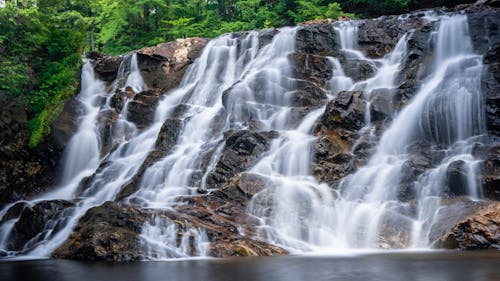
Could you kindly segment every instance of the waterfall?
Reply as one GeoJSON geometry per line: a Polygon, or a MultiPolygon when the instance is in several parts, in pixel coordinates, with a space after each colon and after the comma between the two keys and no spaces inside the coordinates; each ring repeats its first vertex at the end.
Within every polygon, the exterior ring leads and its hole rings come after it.
{"type": "MultiPolygon", "coordinates": [[[[317,182],[310,170],[310,165],[312,158],[312,145],[316,138],[310,134],[315,121],[323,114],[324,107],[308,114],[297,129],[292,128],[281,133],[281,137],[273,143],[269,155],[265,156],[250,172],[256,173],[269,179],[269,188],[253,197],[249,211],[262,219],[260,238],[282,246],[292,251],[304,251],[332,249],[345,247],[339,239],[340,234],[347,226],[334,223],[338,216],[338,206],[335,193],[326,184],[317,182]]],[[[329,83],[333,95],[345,90],[364,90],[364,96],[369,100],[371,93],[378,89],[394,88],[393,82],[401,64],[406,46],[406,36],[402,36],[393,52],[380,60],[370,60],[357,50],[357,22],[340,22],[333,26],[341,42],[341,49],[348,57],[368,61],[374,65],[378,65],[377,71],[373,77],[367,80],[354,83],[352,79],[346,76],[338,59],[333,57],[329,58],[333,70],[332,77],[329,83]]],[[[366,125],[359,134],[373,131],[372,125],[368,121],[366,125]]]]}
{"type": "MultiPolygon", "coordinates": [[[[273,41],[259,50],[258,32],[251,32],[242,38],[233,38],[229,35],[223,36],[209,43],[184,80],[190,83],[181,85],[176,91],[182,92],[184,97],[181,102],[189,108],[183,113],[183,126],[172,152],[146,170],[138,190],[129,200],[141,203],[146,207],[163,209],[171,207],[179,196],[195,194],[197,187],[193,179],[201,177],[203,179],[213,166],[202,167],[203,158],[219,159],[222,147],[223,131],[232,128],[242,129],[257,126],[264,130],[279,128],[289,125],[283,122],[283,114],[288,112],[294,83],[292,75],[292,64],[288,56],[293,50],[296,28],[284,28],[274,37],[273,41]]],[[[146,241],[164,241],[176,236],[176,229],[173,225],[169,228],[173,233],[158,229],[165,225],[165,221],[146,225],[142,235],[146,241]]],[[[170,258],[176,253],[170,253],[170,258]]]]}
{"type": "MultiPolygon", "coordinates": [[[[121,141],[116,149],[108,155],[101,156],[100,149],[101,145],[98,127],[97,116],[101,113],[109,110],[109,100],[119,88],[124,90],[130,87],[139,92],[144,86],[138,69],[136,55],[134,54],[123,59],[118,72],[118,76],[114,84],[107,93],[104,89],[103,82],[95,77],[92,64],[88,61],[84,66],[82,72],[82,90],[78,97],[84,109],[80,124],[77,131],[70,141],[64,153],[65,168],[63,173],[61,185],[52,191],[34,198],[28,205],[32,205],[45,200],[63,199],[68,200],[78,200],[75,206],[67,209],[49,221],[46,226],[46,230],[41,237],[35,237],[23,247],[20,253],[34,257],[47,257],[68,238],[80,218],[91,208],[114,199],[123,185],[133,177],[153,146],[164,119],[160,117],[155,124],[139,134],[132,123],[132,139],[124,139],[120,136],[121,141]],[[82,190],[81,181],[90,175],[90,181],[82,190]],[[98,168],[104,160],[109,164],[98,168]]],[[[9,237],[12,227],[7,228],[2,226],[0,237],[9,237]]],[[[121,126],[128,121],[123,118],[127,115],[123,109],[116,126],[121,126]]],[[[157,115],[163,116],[164,106],[158,106],[157,115]]],[[[15,203],[5,206],[3,213],[7,212],[15,203]]],[[[19,254],[14,251],[7,251],[13,255],[19,254]]],[[[12,220],[12,226],[19,219],[12,220]]],[[[3,244],[1,248],[6,249],[7,245],[3,244]]]]}
{"type": "Polygon", "coordinates": [[[138,54],[134,53],[131,58],[130,67],[130,72],[127,77],[124,88],[125,87],[131,87],[131,88],[135,93],[139,93],[143,90],[144,86],[144,82],[142,77],[138,66],[137,55],[138,54]]]}
{"type": "Polygon", "coordinates": [[[241,234],[282,247],[293,253],[388,248],[430,248],[429,235],[444,197],[452,193],[481,201],[482,195],[477,173],[481,161],[473,155],[473,147],[486,132],[481,84],[482,58],[473,51],[465,14],[437,15],[426,13],[425,20],[437,29],[432,32],[433,55],[422,84],[409,101],[397,112],[389,112],[383,133],[371,111],[374,102],[382,95],[389,104],[398,88],[402,68],[406,62],[412,30],[401,35],[393,50],[381,58],[373,59],[364,54],[358,39],[362,21],[336,22],[330,26],[338,38],[339,46],[326,61],[332,72],[323,89],[330,102],[346,91],[358,91],[366,107],[364,119],[348,153],[355,155],[358,145],[367,139],[375,146],[369,157],[351,174],[341,179],[336,189],[313,176],[311,165],[314,155],[313,145],[318,141],[315,128],[327,105],[303,106],[296,101],[302,93],[295,59],[297,35],[302,27],[275,29],[271,40],[258,31],[222,35],[210,41],[201,54],[187,70],[179,86],[161,95],[152,123],[148,127],[138,126],[131,121],[128,110],[149,89],[141,75],[137,53],[122,56],[116,79],[107,85],[95,76],[93,63],[86,62],[82,70],[81,91],[77,98],[82,108],[77,131],[68,143],[63,157],[64,169],[58,186],[32,200],[12,203],[0,211],[0,221],[17,204],[30,207],[46,200],[65,199],[75,204],[51,218],[42,233],[27,243],[21,251],[9,249],[9,236],[19,218],[7,219],[0,227],[0,249],[11,255],[48,256],[67,239],[82,216],[91,208],[119,199],[152,215],[144,221],[139,237],[145,259],[152,260],[210,255],[210,230],[193,226],[188,221],[171,219],[168,215],[180,205],[189,203],[178,199],[212,193],[221,188],[207,179],[222,158],[227,137],[233,131],[272,132],[276,137],[270,141],[269,147],[245,173],[251,173],[266,182],[264,188],[250,199],[246,211],[258,224],[255,232],[241,234]],[[424,143],[426,152],[433,155],[433,161],[415,181],[404,187],[413,195],[412,200],[402,200],[400,196],[406,167],[419,156],[414,150],[424,143]],[[347,62],[363,63],[374,70],[368,79],[358,79],[348,76],[347,62]],[[465,174],[464,179],[453,191],[446,177],[450,169],[458,169],[465,174]],[[169,149],[162,150],[155,146],[157,141],[171,123],[169,149]],[[113,126],[105,127],[99,117],[113,113],[113,126]],[[131,182],[136,184],[124,199],[119,194],[131,182]],[[111,101],[119,95],[123,104],[115,109],[111,101]],[[105,144],[103,132],[109,133],[109,140],[105,144]]]}
{"type": "Polygon", "coordinates": [[[80,123],[76,133],[71,138],[64,153],[63,160],[63,167],[61,184],[62,188],[58,188],[52,193],[43,196],[43,199],[72,199],[79,182],[85,177],[90,176],[97,169],[99,162],[101,145],[99,142],[98,129],[96,123],[96,119],[99,113],[99,99],[105,95],[104,86],[102,82],[96,79],[92,63],[86,62],[82,68],[81,81],[81,90],[78,99],[83,108],[84,112],[80,118],[80,123]]]}
{"type": "Polygon", "coordinates": [[[209,243],[206,233],[202,230],[191,227],[181,228],[171,222],[168,222],[157,217],[155,217],[151,222],[147,222],[143,227],[141,236],[145,251],[144,255],[149,259],[154,260],[164,260],[172,258],[201,257],[207,256],[208,254],[210,242],[209,243]],[[182,233],[179,240],[178,233],[182,233]]]}
{"type": "Polygon", "coordinates": [[[336,210],[335,226],[345,230],[337,238],[346,247],[369,248],[383,247],[383,237],[388,230],[383,228],[400,228],[404,232],[409,232],[408,241],[401,247],[418,246],[427,246],[429,242],[425,233],[432,224],[432,217],[439,207],[439,198],[444,195],[443,184],[448,166],[455,161],[463,161],[471,184],[465,194],[477,198],[480,193],[474,174],[478,161],[471,154],[473,137],[484,132],[484,125],[480,86],[480,80],[482,68],[481,57],[473,54],[467,28],[467,19],[465,15],[441,16],[435,49],[435,69],[429,75],[414,98],[397,116],[390,127],[382,136],[376,151],[367,164],[352,175],[344,179],[339,187],[341,195],[334,204],[336,210]],[[445,154],[440,164],[424,173],[414,185],[416,191],[417,219],[407,215],[409,204],[398,201],[397,196],[400,186],[403,165],[410,160],[411,154],[408,149],[420,140],[428,140],[435,144],[435,150],[445,154]]]}

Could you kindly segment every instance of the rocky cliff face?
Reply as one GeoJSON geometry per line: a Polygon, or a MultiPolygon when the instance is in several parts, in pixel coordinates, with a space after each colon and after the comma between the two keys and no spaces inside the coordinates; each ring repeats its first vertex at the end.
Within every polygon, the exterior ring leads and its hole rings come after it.
{"type": "MultiPolygon", "coordinates": [[[[229,115],[216,116],[213,131],[223,131],[222,137],[217,140],[222,150],[208,149],[202,153],[199,166],[190,178],[191,194],[175,197],[170,208],[163,210],[143,208],[145,204],[139,196],[133,196],[150,175],[147,170],[171,152],[181,136],[182,129],[193,116],[185,116],[186,104],[182,103],[172,109],[169,118],[162,124],[155,142],[142,163],[115,196],[115,200],[88,209],[78,222],[69,238],[53,252],[53,257],[88,260],[128,261],[154,257],[157,253],[146,254],[142,242],[145,225],[161,224],[174,229],[173,247],[184,247],[184,253],[200,252],[198,239],[206,239],[211,243],[205,253],[215,257],[287,254],[287,250],[256,238],[260,232],[261,221],[247,211],[255,195],[266,191],[271,183],[262,175],[249,171],[270,149],[279,136],[278,132],[264,128],[261,124],[249,122],[245,128],[223,127],[229,115]]],[[[341,43],[331,21],[302,25],[295,34],[295,51],[288,57],[294,64],[295,93],[290,102],[292,117],[288,122],[297,124],[313,109],[326,108],[314,126],[312,173],[317,180],[336,190],[341,180],[366,163],[385,129],[389,126],[397,113],[408,104],[428,73],[433,57],[431,39],[436,23],[427,21],[424,11],[402,16],[389,16],[361,21],[358,27],[357,45],[367,59],[353,58],[341,50],[341,43]],[[334,75],[331,58],[336,58],[347,76],[355,82],[368,80],[375,75],[377,60],[390,53],[404,34],[409,34],[403,63],[395,80],[396,89],[378,89],[367,97],[363,91],[354,90],[331,93],[336,86],[331,82],[334,75]],[[375,128],[371,135],[362,132],[368,111],[375,128]]],[[[448,191],[442,203],[449,207],[439,214],[441,225],[431,230],[430,238],[435,247],[470,249],[499,248],[500,241],[498,201],[500,197],[500,58],[499,9],[486,5],[473,5],[454,8],[466,12],[475,52],[482,55],[485,66],[481,79],[486,108],[487,133],[477,145],[474,153],[482,162],[479,176],[487,202],[473,202],[466,198],[462,189],[464,172],[459,162],[450,165],[447,174],[448,191]]],[[[130,87],[118,87],[131,57],[91,55],[96,76],[102,80],[111,96],[97,118],[102,159],[95,173],[79,182],[78,192],[82,197],[97,192],[92,184],[101,176],[113,160],[110,155],[119,149],[120,143],[144,131],[155,122],[155,111],[161,99],[173,96],[190,66],[200,55],[208,40],[193,37],[136,51],[138,67],[145,86],[139,91],[130,87]],[[133,129],[116,136],[124,107],[133,129]]],[[[1,143],[0,186],[0,207],[18,200],[31,198],[55,185],[64,146],[76,129],[77,117],[82,110],[76,99],[68,102],[46,143],[34,152],[18,145],[23,118],[12,120],[2,113],[1,126],[8,126],[13,132],[4,133],[6,142],[1,143]]],[[[2,223],[18,218],[5,251],[25,253],[33,249],[42,238],[39,233],[50,235],[47,225],[63,213],[70,213],[81,207],[76,197],[73,201],[56,200],[14,204],[3,214],[2,223]]],[[[431,142],[413,143],[411,156],[404,165],[403,178],[397,198],[409,206],[410,213],[415,211],[415,191],[412,184],[426,171],[435,165],[435,156],[430,153],[431,142]]],[[[403,231],[387,235],[386,247],[404,247],[408,240],[389,237],[409,235],[403,231]]],[[[237,82],[222,95],[222,102],[228,112],[234,103],[230,95],[238,94],[237,82]]],[[[279,30],[265,30],[258,33],[259,48],[269,44],[279,30]]],[[[253,114],[242,109],[240,119],[252,120],[253,114]]],[[[232,38],[243,38],[248,33],[237,33],[232,38]]]]}

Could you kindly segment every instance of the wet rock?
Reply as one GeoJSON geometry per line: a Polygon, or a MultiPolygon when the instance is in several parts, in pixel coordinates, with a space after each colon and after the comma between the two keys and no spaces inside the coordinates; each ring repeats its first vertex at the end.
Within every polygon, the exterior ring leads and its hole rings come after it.
{"type": "Polygon", "coordinates": [[[156,89],[161,92],[165,92],[178,86],[183,77],[188,66],[193,63],[196,58],[200,55],[202,50],[209,41],[203,38],[188,38],[181,39],[171,42],[159,44],[154,47],[150,47],[142,49],[137,52],[138,65],[146,85],[150,88],[156,89]]]}
{"type": "Polygon", "coordinates": [[[144,128],[152,124],[154,120],[155,116],[156,109],[159,102],[160,92],[152,90],[146,90],[134,96],[133,100],[130,101],[128,105],[128,112],[127,116],[128,120],[135,123],[138,128],[144,128]]]}
{"type": "Polygon", "coordinates": [[[482,88],[486,98],[486,119],[488,131],[496,136],[500,136],[500,66],[500,43],[495,45],[489,50],[484,59],[486,66],[482,76],[482,88]]]}
{"type": "Polygon", "coordinates": [[[70,202],[62,200],[54,200],[50,201],[42,201],[33,206],[28,206],[23,209],[18,220],[15,224],[10,236],[8,249],[18,251],[25,250],[29,250],[43,239],[45,235],[49,234],[52,236],[56,234],[58,229],[62,228],[67,222],[64,216],[69,214],[62,211],[71,212],[70,208],[74,206],[74,204],[70,202]]]}
{"type": "Polygon", "coordinates": [[[467,13],[467,18],[469,26],[471,41],[476,52],[480,54],[484,54],[488,52],[490,48],[500,43],[500,30],[497,28],[500,24],[500,20],[498,16],[500,10],[497,8],[485,7],[479,11],[471,11],[467,13]]]}
{"type": "Polygon", "coordinates": [[[136,94],[133,91],[129,86],[125,91],[121,91],[119,88],[117,91],[110,99],[110,106],[116,110],[118,112],[122,112],[123,109],[125,104],[128,99],[133,99],[136,94]]]}
{"type": "Polygon", "coordinates": [[[148,155],[146,159],[142,164],[137,173],[129,183],[125,185],[117,196],[117,200],[122,200],[136,192],[139,187],[140,183],[145,172],[147,168],[151,166],[169,153],[176,144],[179,136],[186,120],[174,119],[170,118],[165,121],[161,128],[156,141],[153,151],[148,155]]]}
{"type": "Polygon", "coordinates": [[[451,196],[460,196],[468,194],[468,171],[465,162],[461,160],[457,160],[452,162],[447,168],[446,174],[447,194],[451,196]]]}
{"type": "MultiPolygon", "coordinates": [[[[145,259],[149,253],[145,251],[144,244],[140,235],[146,222],[150,222],[152,217],[175,225],[178,244],[184,235],[188,235],[190,229],[199,229],[205,232],[210,243],[208,255],[219,257],[254,255],[282,255],[288,252],[278,247],[241,235],[239,225],[245,223],[245,228],[249,230],[256,225],[257,221],[249,217],[243,208],[235,206],[231,209],[237,213],[230,214],[224,213],[224,206],[231,204],[231,200],[223,202],[219,195],[207,196],[196,196],[179,200],[188,200],[190,205],[180,204],[167,211],[142,209],[115,202],[108,202],[98,207],[90,209],[80,220],[73,233],[64,244],[57,249],[52,256],[59,258],[96,261],[100,260],[111,261],[133,261],[145,259]]],[[[169,245],[177,248],[180,245],[169,245]]]]}
{"type": "Polygon", "coordinates": [[[364,60],[348,58],[344,55],[340,57],[340,61],[345,74],[349,77],[353,79],[354,82],[363,81],[369,79],[375,75],[377,70],[375,65],[372,62],[364,60]]]}
{"type": "Polygon", "coordinates": [[[500,200],[500,142],[496,142],[495,144],[487,148],[486,154],[484,158],[485,160],[482,164],[480,177],[481,183],[485,197],[491,200],[500,200]]]}
{"type": "Polygon", "coordinates": [[[315,84],[324,87],[327,80],[331,78],[332,74],[332,68],[331,64],[325,56],[321,56],[310,54],[298,53],[294,53],[292,57],[296,66],[295,70],[296,72],[297,78],[310,81],[315,84]]]}
{"type": "Polygon", "coordinates": [[[9,207],[9,208],[5,213],[2,218],[0,222],[1,225],[9,220],[19,218],[22,212],[25,208],[29,206],[29,203],[26,201],[20,201],[9,207]]]}
{"type": "Polygon", "coordinates": [[[384,56],[394,49],[400,37],[404,35],[407,31],[421,27],[424,22],[422,19],[416,17],[412,17],[404,21],[400,21],[397,16],[385,16],[375,19],[365,20],[360,23],[358,30],[358,43],[359,47],[368,57],[375,58],[380,58],[384,56]]]}
{"type": "Polygon", "coordinates": [[[421,86],[421,81],[417,80],[408,80],[398,85],[400,86],[398,86],[395,90],[394,99],[393,97],[394,109],[396,110],[400,110],[411,99],[421,86]]]}
{"type": "Polygon", "coordinates": [[[467,250],[482,249],[500,249],[500,202],[474,202],[460,201],[446,208],[442,208],[439,212],[440,224],[438,224],[431,230],[431,241],[435,240],[434,246],[438,248],[459,249],[467,250]]]}
{"type": "Polygon", "coordinates": [[[50,126],[50,133],[49,137],[48,142],[59,151],[63,151],[66,145],[69,141],[76,131],[78,126],[78,117],[82,110],[81,106],[76,99],[72,98],[65,102],[61,112],[59,115],[50,126]]]}
{"type": "Polygon", "coordinates": [[[321,121],[327,128],[331,128],[333,129],[340,128],[347,131],[356,132],[364,126],[364,117],[366,106],[366,102],[361,98],[362,92],[356,91],[345,91],[338,93],[336,98],[328,103],[324,114],[321,121]]]}
{"type": "Polygon", "coordinates": [[[59,170],[59,162],[72,130],[75,117],[70,115],[76,110],[72,103],[65,106],[61,114],[60,118],[65,120],[66,124],[57,123],[53,126],[49,135],[36,148],[29,148],[28,112],[24,106],[24,102],[4,94],[0,94],[0,103],[2,106],[0,109],[0,209],[6,204],[19,200],[28,199],[42,192],[47,190],[55,183],[59,170]]]}
{"type": "Polygon", "coordinates": [[[297,84],[297,90],[294,95],[293,102],[294,105],[300,107],[314,107],[321,106],[325,104],[327,100],[326,92],[315,84],[310,82],[302,81],[297,84]]]}
{"type": "Polygon", "coordinates": [[[335,132],[332,131],[322,137],[321,137],[313,144],[314,154],[312,165],[312,171],[314,176],[320,180],[327,183],[332,187],[336,187],[339,182],[342,178],[355,170],[355,158],[350,152],[350,144],[340,138],[335,132]]]}
{"type": "Polygon", "coordinates": [[[270,28],[272,29],[267,29],[259,31],[259,37],[258,35],[259,41],[259,49],[268,44],[271,43],[274,37],[279,31],[278,29],[270,28]]]}
{"type": "Polygon", "coordinates": [[[355,141],[352,148],[352,152],[356,159],[356,165],[358,166],[365,165],[370,156],[374,153],[377,147],[377,141],[372,134],[368,131],[363,131],[355,141]]]}
{"type": "Polygon", "coordinates": [[[249,256],[279,256],[286,255],[288,252],[280,247],[272,245],[262,241],[246,238],[239,240],[233,240],[217,242],[211,244],[210,255],[214,257],[249,256]]]}
{"type": "Polygon", "coordinates": [[[101,155],[105,155],[111,151],[117,144],[117,139],[121,139],[121,137],[118,138],[114,133],[114,129],[116,124],[116,122],[119,118],[119,113],[114,109],[108,109],[110,110],[101,111],[97,117],[97,119],[101,142],[101,155]]]}
{"type": "Polygon", "coordinates": [[[479,5],[470,8],[473,10],[467,13],[469,28],[471,35],[472,43],[476,52],[480,54],[484,54],[484,62],[486,65],[482,77],[482,86],[483,92],[486,97],[486,112],[487,126],[490,133],[500,136],[500,46],[500,29],[497,27],[500,26],[500,16],[499,18],[500,9],[479,5]],[[475,11],[474,8],[479,8],[479,11],[475,11]]]}
{"type": "Polygon", "coordinates": [[[399,74],[396,79],[396,83],[400,85],[396,92],[396,100],[402,105],[409,101],[417,91],[421,83],[421,79],[423,79],[432,67],[432,46],[431,42],[432,36],[432,31],[436,28],[435,24],[426,24],[410,33],[407,43],[407,51],[399,74]]]}
{"type": "Polygon", "coordinates": [[[370,114],[372,122],[383,122],[388,120],[386,119],[391,119],[393,114],[395,110],[393,100],[394,95],[392,91],[388,89],[376,89],[371,93],[370,102],[370,114]]]}
{"type": "Polygon", "coordinates": [[[220,191],[215,191],[222,193],[219,195],[216,193],[211,196],[224,196],[231,200],[231,202],[236,203],[243,207],[247,205],[248,201],[251,200],[254,195],[263,190],[267,187],[268,181],[263,177],[256,174],[248,173],[242,173],[236,175],[223,185],[220,191]]]}
{"type": "Polygon", "coordinates": [[[171,150],[176,143],[178,137],[181,132],[184,122],[183,120],[177,119],[167,119],[162,126],[155,144],[155,148],[163,151],[166,153],[171,150]]]}
{"type": "Polygon", "coordinates": [[[341,178],[354,171],[359,164],[359,160],[367,157],[372,146],[371,144],[358,144],[357,149],[353,155],[354,143],[358,136],[358,132],[364,125],[364,116],[366,108],[366,102],[361,97],[363,92],[349,91],[339,92],[335,98],[327,104],[324,115],[322,116],[317,133],[320,137],[313,145],[314,151],[314,156],[312,166],[313,175],[320,180],[326,182],[332,187],[336,187],[341,178]]]}
{"type": "Polygon", "coordinates": [[[56,258],[95,261],[135,261],[143,258],[141,246],[141,242],[138,236],[144,223],[148,218],[150,214],[143,210],[118,203],[112,202],[107,202],[100,206],[89,209],[86,213],[80,220],[70,237],[57,249],[53,252],[52,257],[56,258]]]}
{"type": "Polygon", "coordinates": [[[297,31],[296,40],[296,48],[297,52],[302,53],[321,55],[333,55],[337,53],[338,47],[340,43],[336,41],[338,40],[332,25],[330,24],[315,24],[313,25],[306,25],[302,27],[297,31]]]}
{"type": "Polygon", "coordinates": [[[284,255],[288,252],[282,248],[251,238],[256,236],[256,228],[259,224],[258,220],[246,213],[246,206],[250,197],[264,188],[264,179],[256,175],[248,174],[244,174],[236,176],[221,189],[210,193],[206,195],[187,198],[181,202],[189,204],[182,204],[175,207],[175,211],[169,212],[165,214],[181,228],[192,227],[203,230],[206,234],[210,243],[209,255],[216,257],[245,256],[251,255],[268,256],[284,255]],[[241,233],[245,233],[244,237],[241,233]]]}
{"type": "Polygon", "coordinates": [[[279,135],[275,132],[253,132],[244,130],[231,133],[226,140],[225,147],[220,159],[215,168],[207,177],[207,186],[210,188],[214,188],[222,186],[222,185],[235,175],[246,170],[256,164],[258,159],[269,149],[272,140],[279,135]]]}
{"type": "Polygon", "coordinates": [[[397,196],[398,200],[405,202],[415,199],[416,191],[414,185],[418,178],[422,174],[432,167],[428,158],[424,156],[416,154],[418,155],[411,155],[409,159],[402,165],[401,170],[401,177],[398,191],[397,196]]]}
{"type": "Polygon", "coordinates": [[[118,70],[123,60],[123,56],[108,56],[102,55],[104,56],[100,56],[94,57],[95,61],[94,70],[97,77],[105,81],[110,82],[116,79],[118,72],[118,70]]]}
{"type": "Polygon", "coordinates": [[[380,220],[378,240],[379,247],[383,249],[402,249],[410,247],[411,232],[413,224],[413,221],[406,216],[395,213],[387,212],[380,220]]]}

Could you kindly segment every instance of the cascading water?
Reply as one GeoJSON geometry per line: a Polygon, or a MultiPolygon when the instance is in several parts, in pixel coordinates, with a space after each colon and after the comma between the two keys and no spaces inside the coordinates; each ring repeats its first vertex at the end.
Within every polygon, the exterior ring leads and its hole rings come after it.
{"type": "MultiPolygon", "coordinates": [[[[336,212],[335,197],[329,185],[318,183],[309,169],[312,158],[312,145],[316,138],[310,134],[314,123],[324,111],[323,107],[306,116],[298,128],[282,132],[281,137],[274,142],[269,154],[262,159],[250,172],[256,173],[269,179],[269,189],[254,196],[250,208],[250,212],[258,217],[262,218],[261,238],[295,251],[325,250],[327,248],[337,248],[341,247],[338,242],[339,225],[333,224],[337,216],[336,212]]],[[[393,52],[386,57],[375,62],[368,59],[362,53],[355,49],[357,45],[357,22],[341,22],[334,26],[340,40],[342,49],[346,56],[369,61],[374,65],[380,65],[377,69],[376,75],[367,80],[354,83],[352,79],[345,76],[338,58],[329,58],[333,69],[330,87],[333,95],[345,90],[363,90],[365,98],[369,99],[372,92],[380,88],[385,89],[394,87],[393,82],[403,59],[404,52],[406,45],[406,35],[401,39],[393,52]]],[[[361,130],[360,135],[365,131],[372,131],[371,124],[367,122],[366,127],[361,130]]]]}
{"type": "Polygon", "coordinates": [[[59,199],[68,199],[73,198],[76,189],[79,183],[83,178],[91,175],[98,167],[100,155],[100,146],[96,119],[99,113],[99,99],[105,95],[104,84],[95,77],[92,63],[88,62],[83,66],[81,77],[81,91],[78,97],[85,113],[82,115],[79,127],[76,134],[72,137],[65,151],[64,160],[64,169],[62,173],[61,188],[56,189],[54,192],[43,196],[45,200],[50,198],[59,199]]]}
{"type": "MultiPolygon", "coordinates": [[[[82,72],[82,89],[79,98],[84,110],[78,130],[72,138],[65,152],[65,169],[63,173],[61,185],[51,192],[43,194],[27,203],[28,207],[44,200],[62,199],[67,200],[82,199],[73,207],[65,210],[53,218],[46,224],[44,232],[30,240],[20,251],[9,251],[9,244],[0,245],[10,255],[16,255],[20,253],[35,257],[45,257],[65,241],[80,218],[89,209],[114,198],[122,186],[133,176],[153,145],[162,122],[162,118],[159,118],[157,126],[153,126],[128,141],[124,141],[109,155],[103,158],[111,164],[101,169],[97,168],[103,160],[100,151],[101,147],[97,117],[100,112],[108,110],[108,105],[99,103],[108,99],[103,98],[114,94],[119,85],[115,84],[107,94],[104,88],[104,83],[95,78],[92,64],[88,61],[84,66],[82,72]],[[91,176],[90,184],[81,190],[80,182],[84,177],[91,176]],[[139,165],[129,165],[135,162],[139,165]]],[[[118,72],[122,77],[117,77],[117,83],[123,82],[124,77],[131,76],[120,88],[124,89],[131,87],[136,90],[141,90],[144,85],[138,69],[135,53],[130,60],[126,57],[123,61],[130,61],[130,65],[122,64],[118,72]]],[[[8,237],[17,219],[12,220],[9,228],[2,226],[0,237],[8,237]]],[[[5,214],[16,202],[5,207],[1,213],[5,214]]],[[[116,124],[129,121],[122,120],[126,113],[122,111],[121,117],[116,124]]],[[[160,106],[158,110],[160,116],[163,108],[160,106]]]]}
{"type": "MultiPolygon", "coordinates": [[[[390,127],[382,136],[376,151],[367,164],[340,184],[340,195],[334,204],[336,210],[334,224],[337,229],[343,229],[336,238],[343,247],[368,248],[375,248],[383,245],[388,228],[400,229],[399,235],[403,236],[404,231],[410,232],[408,239],[400,247],[425,246],[429,243],[426,233],[432,225],[432,217],[438,209],[440,197],[444,195],[443,184],[447,168],[453,161],[462,161],[468,172],[468,183],[475,183],[474,170],[478,162],[471,154],[472,138],[484,132],[484,121],[482,116],[480,82],[482,66],[480,56],[473,55],[467,28],[467,19],[465,15],[441,16],[437,35],[435,62],[435,68],[414,98],[397,116],[390,127]],[[410,207],[407,203],[399,202],[397,196],[401,182],[403,165],[409,160],[411,146],[420,140],[431,141],[434,146],[433,150],[444,154],[440,164],[424,173],[414,185],[416,192],[417,218],[405,214],[410,207]]],[[[465,194],[477,198],[479,191],[477,184],[472,184],[465,194]]]]}
{"type": "MultiPolygon", "coordinates": [[[[293,50],[296,29],[284,28],[276,35],[271,43],[259,50],[258,32],[251,32],[242,39],[233,38],[229,35],[218,38],[210,43],[184,80],[190,82],[177,89],[185,96],[181,102],[189,107],[183,115],[184,123],[176,143],[171,153],[146,170],[138,191],[129,199],[136,202],[141,201],[146,207],[167,208],[172,205],[179,196],[194,194],[197,189],[192,179],[203,173],[203,179],[213,166],[202,168],[203,157],[218,159],[222,147],[223,131],[232,128],[257,128],[267,130],[287,126],[288,116],[283,117],[289,110],[293,89],[292,64],[288,56],[293,50]]],[[[147,252],[151,252],[158,242],[175,237],[176,229],[172,224],[169,228],[173,233],[163,230],[153,230],[167,224],[158,220],[155,224],[147,223],[142,234],[146,242],[147,252]]],[[[157,254],[156,258],[175,257],[168,250],[165,257],[157,254]]],[[[197,233],[201,231],[192,229],[197,233]]]]}
{"type": "Polygon", "coordinates": [[[328,99],[335,99],[341,91],[359,91],[366,104],[364,123],[352,147],[352,154],[363,138],[378,144],[369,160],[354,173],[341,180],[337,190],[317,180],[312,174],[313,144],[317,139],[313,133],[316,122],[325,111],[325,106],[302,106],[295,104],[301,80],[297,78],[293,57],[295,50],[296,35],[300,27],[279,29],[270,42],[264,42],[259,32],[224,35],[211,41],[187,71],[179,87],[164,94],[156,109],[154,121],[149,127],[141,128],[128,120],[128,105],[147,88],[141,75],[136,54],[123,57],[115,82],[106,91],[104,83],[95,78],[92,63],[86,63],[82,72],[82,91],[78,97],[84,109],[77,132],[71,140],[64,154],[65,169],[59,187],[30,201],[12,203],[0,211],[0,219],[17,203],[33,206],[44,200],[62,199],[74,201],[75,205],[62,211],[52,218],[43,232],[18,251],[9,251],[8,238],[18,218],[2,223],[0,230],[0,247],[13,255],[47,256],[66,240],[81,217],[91,208],[115,199],[125,186],[137,178],[138,184],[133,194],[124,199],[125,203],[146,209],[154,215],[145,221],[140,235],[144,257],[149,260],[208,255],[210,251],[209,232],[185,222],[171,220],[167,214],[186,202],[177,199],[217,190],[207,179],[222,156],[226,134],[233,130],[248,130],[256,132],[277,132],[268,149],[252,168],[246,171],[264,180],[266,187],[252,197],[247,207],[247,212],[259,221],[255,238],[281,246],[293,252],[390,247],[397,248],[428,247],[428,237],[442,198],[447,192],[447,172],[451,166],[458,166],[466,174],[462,190],[454,191],[477,200],[481,197],[481,189],[475,176],[480,161],[472,155],[473,145],[485,131],[480,84],[482,69],[481,57],[473,53],[467,26],[467,17],[461,14],[438,16],[428,14],[425,18],[439,27],[433,34],[434,48],[433,63],[421,88],[394,118],[388,129],[380,136],[371,115],[372,102],[381,95],[392,95],[397,87],[399,73],[405,62],[411,31],[402,36],[392,52],[379,59],[370,59],[359,50],[357,37],[360,21],[338,22],[332,26],[340,40],[339,57],[328,57],[333,72],[326,86],[328,99]],[[437,159],[410,187],[414,194],[413,202],[398,199],[405,165],[414,158],[414,146],[425,142],[437,159]],[[114,94],[122,94],[123,102],[111,128],[111,149],[102,143],[100,115],[112,110],[111,101],[114,94]],[[155,143],[165,124],[178,124],[173,142],[163,155],[155,155],[154,163],[147,163],[148,155],[155,150],[155,143]],[[344,74],[343,63],[350,60],[366,63],[375,70],[369,79],[358,81],[344,74]]]}

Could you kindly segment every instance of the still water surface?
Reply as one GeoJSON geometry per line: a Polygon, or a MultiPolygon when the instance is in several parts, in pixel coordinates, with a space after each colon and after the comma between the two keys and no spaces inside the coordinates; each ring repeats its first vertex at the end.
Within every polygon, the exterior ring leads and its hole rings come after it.
{"type": "Polygon", "coordinates": [[[330,257],[324,256],[300,256],[190,260],[128,263],[124,264],[78,262],[62,260],[52,260],[0,262],[0,281],[57,281],[61,280],[124,281],[172,280],[179,281],[215,280],[219,281],[234,280],[238,281],[253,280],[264,280],[268,281],[281,280],[291,281],[346,280],[382,280],[387,281],[398,280],[443,280],[458,281],[462,280],[481,281],[500,281],[500,250],[491,252],[440,252],[373,254],[330,257]]]}

